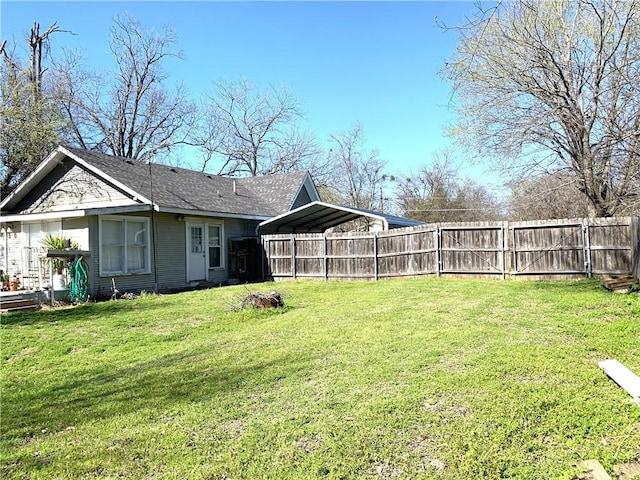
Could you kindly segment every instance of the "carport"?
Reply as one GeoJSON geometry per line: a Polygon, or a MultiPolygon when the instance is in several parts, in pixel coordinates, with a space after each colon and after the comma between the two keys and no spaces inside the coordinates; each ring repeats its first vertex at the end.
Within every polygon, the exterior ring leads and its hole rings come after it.
{"type": "Polygon", "coordinates": [[[315,201],[263,222],[258,225],[258,235],[308,233],[322,233],[328,229],[359,218],[367,218],[371,220],[377,230],[384,230],[421,225],[421,222],[380,212],[351,207],[334,205],[320,201],[315,201]]]}

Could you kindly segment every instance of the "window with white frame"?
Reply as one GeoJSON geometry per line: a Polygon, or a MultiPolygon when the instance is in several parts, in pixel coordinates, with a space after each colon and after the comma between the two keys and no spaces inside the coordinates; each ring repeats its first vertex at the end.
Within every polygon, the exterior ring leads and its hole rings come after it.
{"type": "Polygon", "coordinates": [[[150,250],[149,219],[141,217],[101,217],[100,226],[100,270],[102,275],[145,273],[149,273],[149,254],[150,250]]]}
{"type": "Polygon", "coordinates": [[[34,248],[41,248],[43,239],[50,234],[54,236],[62,236],[62,225],[61,221],[54,221],[52,222],[32,222],[24,224],[23,231],[28,235],[27,242],[27,246],[34,248]]]}
{"type": "Polygon", "coordinates": [[[208,248],[209,268],[218,268],[222,267],[222,229],[220,225],[208,225],[208,248]]]}

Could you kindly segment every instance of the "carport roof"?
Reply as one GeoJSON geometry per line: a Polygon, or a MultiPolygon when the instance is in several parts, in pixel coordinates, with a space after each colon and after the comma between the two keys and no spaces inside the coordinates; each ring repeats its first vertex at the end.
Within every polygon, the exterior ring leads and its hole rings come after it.
{"type": "Polygon", "coordinates": [[[330,228],[358,218],[366,217],[381,222],[384,230],[404,227],[421,225],[421,222],[379,212],[351,207],[335,205],[319,201],[315,201],[260,223],[258,230],[259,234],[298,233],[321,233],[330,228]]]}

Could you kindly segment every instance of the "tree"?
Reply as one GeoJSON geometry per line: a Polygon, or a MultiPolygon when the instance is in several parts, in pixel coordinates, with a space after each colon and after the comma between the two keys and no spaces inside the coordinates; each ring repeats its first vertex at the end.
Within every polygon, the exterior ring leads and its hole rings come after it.
{"type": "Polygon", "coordinates": [[[360,123],[355,123],[348,131],[330,135],[330,148],[328,156],[332,171],[330,185],[342,202],[350,206],[365,209],[379,209],[383,202],[383,196],[381,192],[382,183],[386,178],[384,171],[386,164],[380,157],[377,150],[366,148],[364,133],[360,123]]]}
{"type": "Polygon", "coordinates": [[[217,83],[215,91],[205,94],[204,120],[196,142],[201,146],[204,158],[202,171],[206,170],[210,161],[216,160],[222,164],[217,173],[225,175],[265,175],[303,169],[314,170],[317,166],[318,150],[311,136],[298,130],[296,124],[304,117],[298,102],[288,90],[272,88],[267,92],[263,92],[243,79],[236,83],[221,80],[217,83]]]}
{"type": "Polygon", "coordinates": [[[453,83],[460,123],[453,132],[478,150],[479,156],[493,155],[503,169],[517,168],[521,174],[543,173],[553,171],[571,175],[577,188],[585,195],[595,216],[612,216],[638,200],[640,175],[640,3],[636,0],[558,0],[541,2],[537,0],[516,0],[501,3],[487,11],[479,10],[477,15],[460,30],[460,38],[455,54],[443,73],[453,83]]]}
{"type": "Polygon", "coordinates": [[[469,179],[460,177],[453,166],[450,152],[442,152],[435,155],[433,161],[428,165],[422,166],[416,174],[410,177],[399,177],[397,191],[397,200],[404,216],[427,223],[492,220],[499,218],[499,205],[486,189],[469,179]]]}
{"type": "Polygon", "coordinates": [[[2,198],[6,197],[24,177],[34,169],[55,147],[59,141],[59,131],[64,124],[55,106],[55,102],[52,96],[53,87],[45,79],[46,68],[42,65],[49,49],[49,38],[52,34],[63,31],[55,23],[44,32],[40,32],[40,25],[36,22],[32,27],[28,38],[29,54],[29,62],[27,66],[23,65],[14,53],[7,50],[7,41],[0,43],[0,54],[2,61],[0,68],[1,81],[0,88],[1,101],[0,110],[1,125],[0,132],[0,189],[2,198]]]}
{"type": "Polygon", "coordinates": [[[576,187],[573,175],[549,174],[514,182],[509,185],[511,192],[508,202],[509,220],[537,220],[584,217],[589,215],[589,203],[586,197],[576,187]]]}
{"type": "Polygon", "coordinates": [[[181,58],[181,54],[173,49],[178,40],[172,30],[166,29],[159,33],[145,29],[132,17],[116,17],[110,33],[109,48],[116,62],[115,73],[103,74],[83,69],[78,57],[68,57],[58,68],[61,101],[59,105],[69,122],[68,136],[70,142],[87,149],[97,149],[110,154],[142,161],[146,161],[179,145],[186,144],[194,120],[195,106],[189,101],[185,90],[179,85],[172,91],[163,86],[168,76],[163,66],[170,58],[181,58]]]}

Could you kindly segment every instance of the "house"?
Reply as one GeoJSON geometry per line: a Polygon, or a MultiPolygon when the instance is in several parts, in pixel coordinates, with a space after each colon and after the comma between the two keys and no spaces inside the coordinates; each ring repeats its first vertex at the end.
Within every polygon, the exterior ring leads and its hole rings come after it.
{"type": "Polygon", "coordinates": [[[0,205],[3,259],[2,264],[11,275],[18,275],[25,287],[38,288],[48,281],[43,275],[43,251],[40,241],[49,233],[58,234],[77,243],[88,266],[90,296],[94,298],[109,297],[114,281],[119,291],[173,291],[201,285],[214,285],[235,280],[242,281],[262,278],[261,248],[256,240],[257,228],[260,223],[320,199],[309,172],[300,172],[249,178],[229,178],[163,165],[141,163],[92,151],[61,146],[48,156],[0,205]]]}

